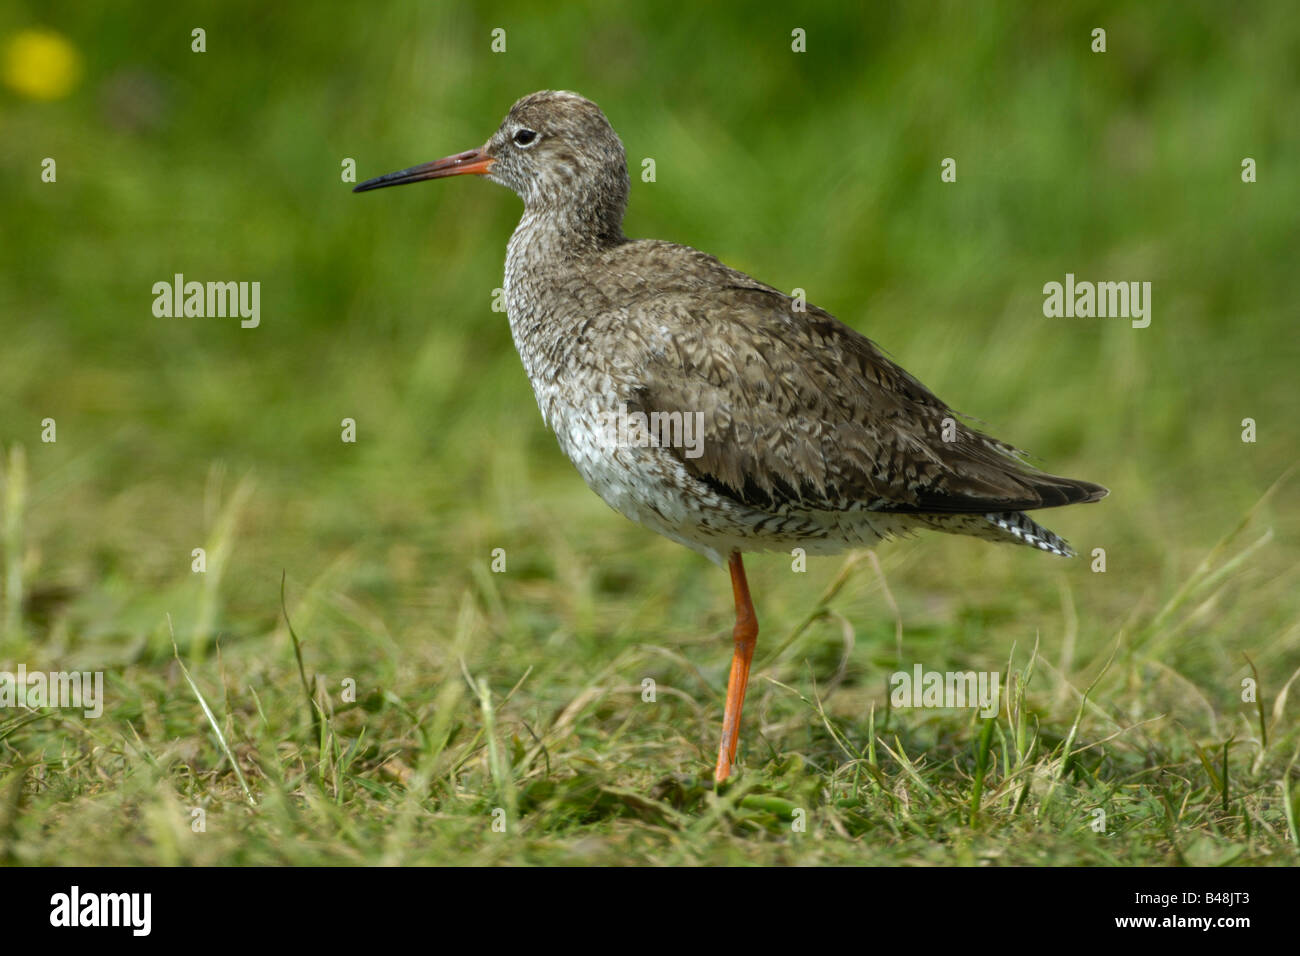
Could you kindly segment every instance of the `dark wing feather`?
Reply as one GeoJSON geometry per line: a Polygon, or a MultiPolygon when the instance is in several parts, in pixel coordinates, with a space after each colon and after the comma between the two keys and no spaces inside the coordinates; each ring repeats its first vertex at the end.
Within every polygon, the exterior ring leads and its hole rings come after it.
{"type": "Polygon", "coordinates": [[[1041,473],[1023,464],[1016,449],[973,429],[914,377],[885,357],[874,343],[816,307],[796,312],[790,297],[728,270],[740,283],[723,288],[681,289],[649,297],[628,308],[623,329],[642,331],[629,337],[642,345],[629,360],[640,365],[639,385],[626,399],[630,409],[646,412],[704,412],[703,454],[692,459],[681,446],[673,449],[690,473],[738,501],[763,510],[787,507],[834,511],[859,506],[895,513],[975,513],[1029,510],[1100,499],[1107,491],[1096,484],[1041,473]],[[656,339],[652,329],[667,317],[672,334],[656,339]]]}

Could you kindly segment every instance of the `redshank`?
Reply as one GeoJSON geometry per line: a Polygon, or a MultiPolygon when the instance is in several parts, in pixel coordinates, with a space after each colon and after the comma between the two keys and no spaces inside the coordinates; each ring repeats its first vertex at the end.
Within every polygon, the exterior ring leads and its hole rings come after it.
{"type": "Polygon", "coordinates": [[[1066,542],[1021,512],[1101,499],[1108,491],[1097,484],[1045,474],[1026,465],[1017,449],[974,429],[871,341],[819,308],[803,303],[693,248],[665,241],[628,239],[621,230],[630,187],[623,145],[598,105],[572,92],[539,91],[517,101],[483,147],[368,180],[356,192],[458,175],[481,175],[518,193],[525,211],[507,246],[504,292],[512,336],[545,421],[589,487],[617,512],[729,568],[735,606],[734,647],[714,780],[725,782],[735,761],[741,715],[758,629],[741,555],[748,550],[834,554],[923,528],[1030,546],[1062,557],[1074,554],[1066,542]]]}

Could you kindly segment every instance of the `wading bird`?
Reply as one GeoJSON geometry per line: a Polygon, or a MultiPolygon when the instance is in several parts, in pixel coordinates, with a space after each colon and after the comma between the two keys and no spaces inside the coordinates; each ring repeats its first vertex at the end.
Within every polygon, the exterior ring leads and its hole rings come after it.
{"type": "Polygon", "coordinates": [[[735,608],[734,647],[714,780],[726,781],[735,759],[742,709],[758,628],[742,561],[744,551],[839,552],[923,528],[1030,546],[1062,557],[1074,554],[1066,542],[1021,512],[1101,499],[1108,491],[1097,484],[1045,474],[1027,466],[1013,447],[973,429],[913,376],[886,358],[874,343],[831,316],[692,248],[665,241],[628,239],[621,230],[630,184],[623,145],[598,105],[571,92],[541,91],[518,100],[484,146],[363,182],[356,192],[459,175],[478,175],[514,190],[524,202],[524,213],[508,244],[504,290],[512,336],[546,423],[589,487],[618,512],[730,569],[735,608]],[[703,423],[699,444],[690,447],[649,424],[680,421],[689,414],[703,423]],[[609,421],[616,414],[630,426],[611,440],[609,421]]]}

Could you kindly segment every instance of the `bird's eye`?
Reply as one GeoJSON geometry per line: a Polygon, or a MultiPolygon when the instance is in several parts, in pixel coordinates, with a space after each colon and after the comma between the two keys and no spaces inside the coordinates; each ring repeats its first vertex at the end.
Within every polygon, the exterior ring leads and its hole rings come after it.
{"type": "Polygon", "coordinates": [[[514,133],[513,138],[513,142],[518,146],[525,147],[534,142],[538,134],[531,129],[521,128],[514,133]]]}

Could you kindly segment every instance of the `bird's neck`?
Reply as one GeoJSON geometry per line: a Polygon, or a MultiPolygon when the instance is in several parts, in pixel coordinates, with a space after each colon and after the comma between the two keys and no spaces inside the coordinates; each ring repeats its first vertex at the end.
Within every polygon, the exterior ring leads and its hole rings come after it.
{"type": "Polygon", "coordinates": [[[505,266],[505,293],[512,324],[522,321],[528,324],[549,318],[542,303],[548,299],[561,274],[574,274],[582,261],[609,248],[626,242],[619,219],[593,221],[575,204],[559,208],[528,205],[509,242],[505,266]]]}
{"type": "Polygon", "coordinates": [[[596,203],[571,202],[561,205],[528,205],[510,241],[510,255],[538,261],[543,259],[558,264],[626,241],[621,228],[622,210],[603,209],[596,203]]]}
{"type": "Polygon", "coordinates": [[[574,345],[576,327],[583,319],[582,309],[573,308],[573,301],[586,282],[584,265],[605,250],[628,241],[616,225],[612,231],[592,227],[591,222],[575,216],[529,206],[526,210],[509,242],[505,266],[504,296],[513,340],[533,387],[545,421],[552,422],[550,385],[566,366],[568,349],[574,345]]]}

